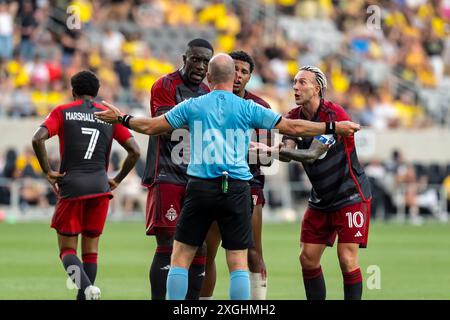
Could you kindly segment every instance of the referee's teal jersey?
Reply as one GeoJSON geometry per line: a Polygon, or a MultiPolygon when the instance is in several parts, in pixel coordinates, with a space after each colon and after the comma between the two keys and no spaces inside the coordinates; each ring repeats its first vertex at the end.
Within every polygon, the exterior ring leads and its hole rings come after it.
{"type": "MultiPolygon", "coordinates": [[[[250,100],[243,99],[230,92],[221,90],[215,90],[205,95],[184,101],[165,114],[166,119],[175,130],[187,125],[189,127],[190,147],[190,160],[187,171],[187,175],[207,179],[220,177],[224,171],[228,172],[229,177],[241,180],[248,180],[252,179],[247,160],[247,155],[253,129],[257,128],[270,130],[274,128],[281,119],[280,115],[250,100]]],[[[177,156],[175,147],[172,159],[177,156]]]]}

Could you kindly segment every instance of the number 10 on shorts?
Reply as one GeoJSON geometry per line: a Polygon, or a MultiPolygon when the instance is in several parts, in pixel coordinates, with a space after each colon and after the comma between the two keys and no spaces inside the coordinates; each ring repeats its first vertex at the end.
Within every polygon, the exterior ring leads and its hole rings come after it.
{"type": "Polygon", "coordinates": [[[348,222],[349,228],[353,228],[354,225],[356,228],[360,228],[363,226],[364,222],[364,217],[362,213],[363,212],[358,211],[353,213],[351,212],[347,212],[346,215],[348,219],[348,222]]]}

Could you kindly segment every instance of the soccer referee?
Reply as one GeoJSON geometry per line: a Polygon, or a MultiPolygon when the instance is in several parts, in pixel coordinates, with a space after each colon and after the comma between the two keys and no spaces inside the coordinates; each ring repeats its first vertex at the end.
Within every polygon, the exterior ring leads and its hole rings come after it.
{"type": "Polygon", "coordinates": [[[235,74],[234,62],[230,56],[222,53],[215,56],[209,62],[207,77],[212,92],[200,97],[183,101],[164,115],[155,118],[135,117],[121,113],[119,109],[110,104],[103,102],[110,110],[96,113],[97,118],[110,123],[119,122],[135,131],[150,135],[157,135],[188,125],[190,132],[191,150],[190,161],[187,172],[190,177],[180,218],[177,226],[171,259],[171,266],[167,280],[167,299],[172,300],[185,300],[188,284],[188,269],[198,248],[203,242],[212,222],[217,220],[222,238],[222,245],[226,251],[226,258],[230,274],[230,299],[247,300],[250,296],[250,285],[247,261],[247,250],[251,243],[251,219],[252,205],[249,182],[252,177],[246,160],[250,141],[249,129],[258,128],[269,130],[276,128],[282,133],[297,136],[313,136],[331,132],[343,135],[350,135],[359,129],[359,125],[349,121],[320,123],[303,120],[289,120],[274,112],[259,105],[251,100],[245,100],[232,93],[235,74]]]}

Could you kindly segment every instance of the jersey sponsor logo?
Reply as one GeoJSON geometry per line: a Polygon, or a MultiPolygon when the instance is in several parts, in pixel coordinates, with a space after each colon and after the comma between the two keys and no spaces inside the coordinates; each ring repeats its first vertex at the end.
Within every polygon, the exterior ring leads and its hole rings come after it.
{"type": "Polygon", "coordinates": [[[362,235],[359,230],[355,235],[354,237],[362,237],[362,235]]]}
{"type": "Polygon", "coordinates": [[[165,216],[169,221],[173,221],[177,218],[178,214],[177,216],[177,212],[173,207],[173,205],[171,205],[171,207],[167,212],[165,216]]]}

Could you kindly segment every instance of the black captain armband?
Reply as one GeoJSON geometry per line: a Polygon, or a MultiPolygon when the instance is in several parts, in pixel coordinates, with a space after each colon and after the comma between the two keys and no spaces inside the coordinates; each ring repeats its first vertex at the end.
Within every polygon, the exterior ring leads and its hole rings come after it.
{"type": "Polygon", "coordinates": [[[330,121],[332,122],[326,122],[326,127],[325,134],[334,134],[336,129],[336,126],[335,121],[330,121]]]}
{"type": "Polygon", "coordinates": [[[119,123],[128,128],[131,129],[129,123],[129,122],[133,117],[132,115],[126,114],[124,115],[119,115],[118,118],[119,123]]]}

